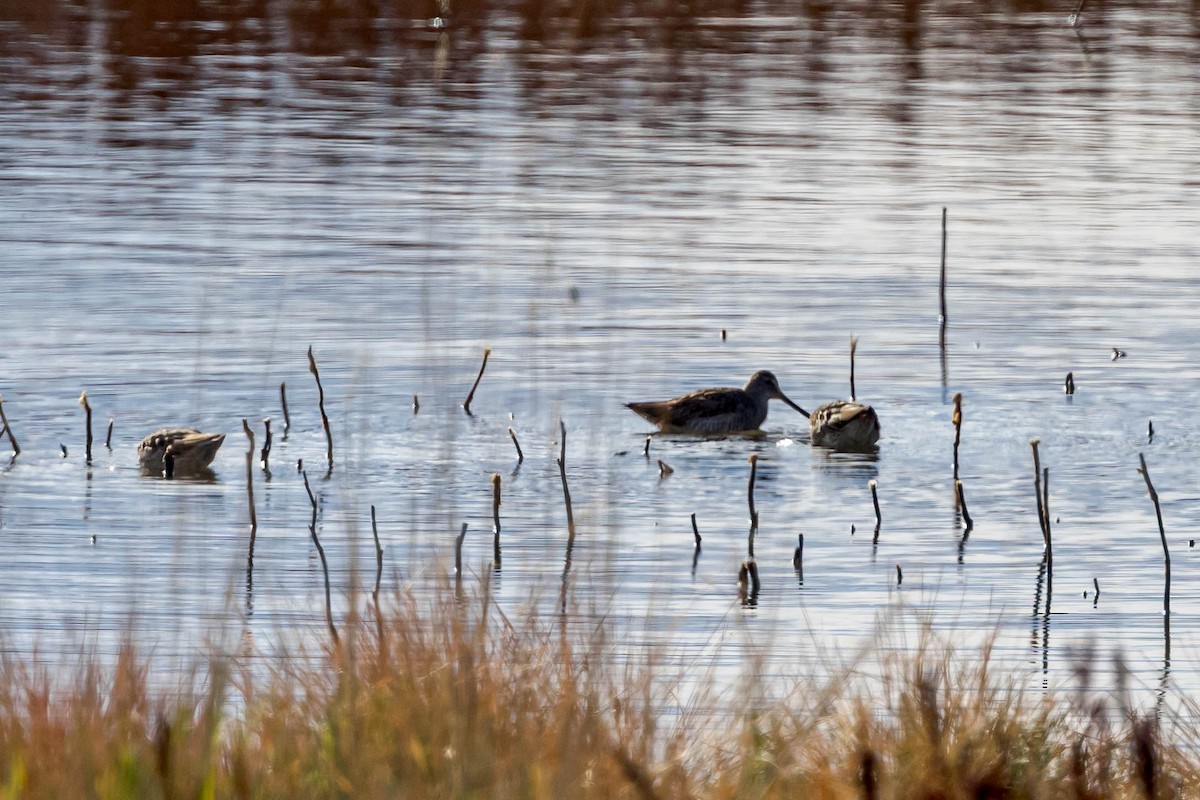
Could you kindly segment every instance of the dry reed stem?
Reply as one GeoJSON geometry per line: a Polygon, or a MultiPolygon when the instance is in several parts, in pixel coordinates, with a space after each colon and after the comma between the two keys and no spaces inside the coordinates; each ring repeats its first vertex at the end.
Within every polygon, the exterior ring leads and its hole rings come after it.
{"type": "Polygon", "coordinates": [[[493,502],[492,506],[493,516],[493,531],[494,535],[493,546],[493,560],[498,567],[501,562],[501,544],[500,540],[501,534],[500,509],[502,500],[501,493],[501,477],[498,473],[493,475],[491,480],[493,489],[493,502]]]}
{"type": "Polygon", "coordinates": [[[485,348],[484,350],[482,363],[474,383],[465,400],[462,407],[467,414],[471,414],[470,407],[477,389],[483,376],[490,354],[490,348],[485,348]]]}
{"type": "Polygon", "coordinates": [[[86,391],[83,391],[79,399],[79,405],[83,407],[85,411],[85,420],[86,436],[85,457],[86,463],[91,464],[93,459],[92,454],[93,437],[92,428],[92,410],[89,404],[86,391]]]}
{"type": "Polygon", "coordinates": [[[376,559],[376,571],[374,587],[372,593],[373,602],[378,606],[378,595],[380,590],[383,567],[383,558],[384,552],[381,546],[378,531],[375,506],[372,504],[370,508],[372,530],[376,559]]]}
{"type": "Polygon", "coordinates": [[[796,569],[801,570],[803,566],[804,534],[798,534],[798,544],[794,551],[792,564],[796,569]]]}
{"type": "Polygon", "coordinates": [[[877,493],[877,481],[873,479],[868,482],[868,486],[871,492],[873,505],[876,521],[875,532],[877,536],[881,527],[882,521],[881,510],[877,493]]]}
{"type": "Polygon", "coordinates": [[[306,471],[302,471],[303,482],[310,501],[312,513],[310,527],[310,536],[317,550],[322,566],[324,583],[326,620],[331,639],[335,647],[340,645],[339,635],[333,619],[330,582],[327,559],[316,530],[318,504],[309,482],[306,471]]]}
{"type": "Polygon", "coordinates": [[[957,500],[964,520],[964,532],[970,533],[973,529],[973,521],[970,515],[967,507],[962,480],[956,480],[955,484],[957,500]]]}
{"type": "Polygon", "coordinates": [[[850,343],[850,401],[856,401],[855,374],[855,355],[858,343],[858,339],[851,334],[850,343]]]}
{"type": "Polygon", "coordinates": [[[312,347],[310,344],[307,353],[309,368],[315,379],[318,390],[318,403],[323,427],[327,440],[327,465],[331,470],[334,463],[333,454],[333,440],[329,420],[325,410],[324,393],[312,347]]]}
{"type": "Polygon", "coordinates": [[[105,445],[106,449],[110,451],[112,450],[111,441],[114,424],[114,420],[110,418],[107,425],[105,445]]]}
{"type": "Polygon", "coordinates": [[[269,460],[273,439],[271,427],[271,417],[264,417],[263,422],[265,431],[264,436],[264,444],[260,454],[260,466],[265,472],[269,473],[269,460]]]}
{"type": "Polygon", "coordinates": [[[1075,382],[1073,376],[1073,372],[1068,372],[1064,382],[1064,391],[1066,395],[1073,395],[1075,392],[1075,382]]]}
{"type": "Polygon", "coordinates": [[[961,428],[963,420],[962,407],[962,393],[955,393],[952,398],[954,407],[953,409],[952,420],[955,430],[955,436],[953,450],[953,463],[954,479],[957,481],[959,474],[959,452],[961,437],[961,428]]]}
{"type": "Polygon", "coordinates": [[[1143,477],[1154,506],[1164,554],[1164,614],[1169,615],[1170,611],[1171,567],[1170,554],[1164,526],[1158,494],[1151,481],[1143,454],[1139,453],[1140,467],[1138,471],[1143,477]]]}
{"type": "Polygon", "coordinates": [[[1041,440],[1035,437],[1030,440],[1034,467],[1034,482],[1037,513],[1040,528],[1047,550],[1050,546],[1050,540],[1046,525],[1046,517],[1044,509],[1044,499],[1041,482],[1042,478],[1042,473],[1038,448],[1041,440]]]}
{"type": "Polygon", "coordinates": [[[13,457],[19,456],[21,449],[12,431],[3,408],[3,398],[0,394],[0,423],[3,427],[3,431],[8,437],[13,450],[13,457]]]}
{"type": "Polygon", "coordinates": [[[702,538],[698,528],[696,514],[692,512],[691,517],[691,524],[694,537],[694,543],[697,550],[701,548],[702,538]]]}
{"type": "Polygon", "coordinates": [[[941,348],[945,349],[945,331],[948,323],[947,304],[946,296],[947,278],[946,258],[947,254],[947,207],[942,207],[940,276],[939,283],[939,343],[941,348]]]}
{"type": "Polygon", "coordinates": [[[285,439],[290,431],[291,427],[286,395],[286,382],[280,382],[280,395],[282,410],[284,421],[283,435],[285,439]]]}
{"type": "Polygon", "coordinates": [[[575,535],[575,526],[570,495],[567,478],[566,465],[566,431],[565,422],[560,419],[560,454],[557,462],[559,469],[565,504],[569,537],[569,545],[573,543],[575,535]]]}
{"type": "Polygon", "coordinates": [[[757,471],[757,465],[759,458],[757,454],[751,454],[748,459],[751,467],[749,478],[747,494],[750,519],[752,528],[756,528],[758,524],[758,516],[755,505],[755,490],[757,471]]]}
{"type": "Polygon", "coordinates": [[[523,452],[514,429],[509,426],[508,432],[516,450],[518,457],[518,465],[524,462],[524,457],[523,452]]]}
{"type": "Polygon", "coordinates": [[[250,524],[251,547],[256,536],[257,525],[253,486],[253,461],[255,445],[255,436],[246,419],[243,417],[243,429],[248,441],[248,448],[246,454],[246,487],[250,524]]]}

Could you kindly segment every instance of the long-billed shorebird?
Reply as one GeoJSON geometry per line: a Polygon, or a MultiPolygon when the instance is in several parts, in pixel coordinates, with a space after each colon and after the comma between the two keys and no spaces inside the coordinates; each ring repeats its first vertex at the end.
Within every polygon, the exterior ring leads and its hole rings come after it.
{"type": "Polygon", "coordinates": [[[851,401],[834,401],[820,406],[811,414],[784,395],[774,375],[766,370],[754,373],[744,388],[722,388],[698,390],[667,401],[628,403],[627,407],[657,426],[663,433],[720,434],[757,430],[767,417],[769,400],[780,399],[810,420],[810,439],[814,445],[840,450],[865,450],[875,446],[881,429],[874,408],[851,401]]]}
{"type": "Polygon", "coordinates": [[[166,456],[171,455],[171,472],[176,473],[196,472],[207,468],[225,439],[225,434],[204,433],[190,428],[169,428],[159,430],[145,437],[138,445],[139,463],[142,469],[160,474],[167,469],[166,456]]]}
{"type": "Polygon", "coordinates": [[[767,417],[769,399],[781,400],[808,418],[808,413],[784,394],[778,384],[776,377],[768,370],[754,373],[744,388],[717,388],[695,391],[667,401],[638,402],[625,404],[633,411],[658,427],[662,432],[698,434],[722,434],[757,430],[767,417]]]}

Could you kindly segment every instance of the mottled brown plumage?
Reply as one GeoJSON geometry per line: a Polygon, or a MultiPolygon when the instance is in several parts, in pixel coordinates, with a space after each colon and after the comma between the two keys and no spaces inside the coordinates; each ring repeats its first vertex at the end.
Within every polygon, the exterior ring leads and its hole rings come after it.
{"type": "Polygon", "coordinates": [[[779,399],[806,416],[806,412],[783,394],[774,375],[766,370],[754,373],[744,388],[718,388],[695,391],[667,401],[639,402],[626,404],[630,409],[658,427],[662,432],[700,434],[721,434],[757,430],[767,417],[769,399],[779,399]]]}
{"type": "Polygon", "coordinates": [[[813,411],[810,417],[810,437],[813,445],[839,450],[866,450],[874,447],[880,436],[880,427],[878,418],[872,407],[851,401],[840,400],[824,404],[813,411]]]}
{"type": "Polygon", "coordinates": [[[138,445],[139,464],[143,470],[160,474],[165,470],[164,458],[168,453],[172,454],[174,475],[200,471],[208,467],[225,438],[225,434],[211,434],[188,428],[171,428],[159,430],[145,437],[138,445]]]}

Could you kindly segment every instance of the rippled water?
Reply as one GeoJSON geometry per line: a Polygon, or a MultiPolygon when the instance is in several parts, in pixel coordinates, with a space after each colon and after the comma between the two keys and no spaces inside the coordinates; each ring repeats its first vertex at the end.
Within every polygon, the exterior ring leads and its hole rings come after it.
{"type": "Polygon", "coordinates": [[[323,635],[323,590],[298,459],[313,479],[339,612],[375,573],[368,508],[377,506],[388,590],[450,577],[456,533],[466,522],[465,568],[477,576],[492,559],[490,475],[503,475],[503,558],[495,579],[502,608],[557,610],[568,541],[557,465],[559,419],[567,425],[567,465],[578,531],[566,574],[573,620],[612,620],[629,656],[655,645],[675,663],[735,669],[760,653],[768,676],[806,675],[873,642],[880,619],[928,618],[949,638],[973,644],[996,630],[998,655],[1042,686],[1066,682],[1079,649],[1124,653],[1140,686],[1197,689],[1196,658],[1197,421],[1200,164],[1200,20],[1193,5],[1106,3],[1069,25],[1067,9],[1047,4],[847,4],[713,3],[694,16],[509,2],[465,2],[440,29],[427,10],[264,2],[230,15],[197,2],[0,4],[0,393],[23,452],[0,475],[0,623],[10,652],[109,651],[129,631],[163,658],[189,664],[214,635],[273,645],[323,635]],[[773,369],[790,396],[807,407],[848,394],[848,343],[858,335],[857,394],[878,408],[884,431],[877,459],[810,449],[804,419],[779,405],[759,440],[656,437],[643,457],[645,425],[621,404],[744,381],[754,369],[773,369]],[[135,442],[163,423],[229,432],[209,483],[150,479],[136,472],[135,442]],[[259,529],[249,571],[243,417],[262,435],[261,417],[275,419],[271,476],[254,469],[259,529]],[[763,587],[752,603],[739,599],[735,575],[748,550],[747,456],[759,454],[756,555],[763,587]],[[1161,496],[1174,569],[1170,638],[1163,636],[1161,543],[1137,458],[1143,451],[1161,496]],[[1049,471],[1055,569],[1048,588],[1033,494],[1032,436],[1049,471]],[[953,498],[951,396],[965,395],[960,467],[975,528],[964,538],[953,498]],[[941,208],[948,208],[948,323],[944,358],[937,339],[941,208]],[[331,473],[305,349],[314,346],[337,447],[331,473]],[[97,413],[95,463],[84,464],[82,389],[97,413]],[[460,409],[486,346],[493,352],[469,416],[460,409]],[[286,382],[293,427],[281,441],[279,382],[286,382]],[[868,480],[877,480],[884,523],[876,540],[868,480]],[[791,566],[798,535],[805,535],[803,576],[791,566]],[[692,513],[704,538],[698,559],[692,549],[692,513]],[[518,468],[510,425],[527,453],[518,468]],[[113,451],[99,444],[113,418],[113,451]],[[1069,369],[1079,391],[1062,394],[1069,369]]]}

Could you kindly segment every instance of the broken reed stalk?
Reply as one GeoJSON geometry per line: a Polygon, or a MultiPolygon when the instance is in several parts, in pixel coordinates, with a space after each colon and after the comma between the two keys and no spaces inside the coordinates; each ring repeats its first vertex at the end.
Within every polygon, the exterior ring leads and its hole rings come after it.
{"type": "Polygon", "coordinates": [[[664,461],[660,459],[657,462],[659,469],[659,475],[661,479],[673,474],[674,470],[671,466],[664,461]]]}
{"type": "Polygon", "coordinates": [[[566,431],[565,422],[560,419],[560,455],[557,460],[563,491],[566,511],[569,539],[569,544],[573,543],[575,534],[575,528],[566,470],[566,431]]]}
{"type": "Polygon", "coordinates": [[[1169,550],[1163,522],[1159,497],[1151,481],[1143,454],[1139,452],[1140,467],[1138,471],[1143,477],[1155,509],[1164,555],[1164,614],[1169,615],[1170,609],[1171,563],[1169,550]]]}
{"type": "Polygon", "coordinates": [[[518,464],[523,463],[524,456],[516,434],[513,428],[509,426],[508,432],[513,442],[517,452],[518,458],[518,464]]]}
{"type": "Polygon", "coordinates": [[[953,462],[954,478],[957,482],[959,474],[959,451],[961,438],[962,414],[962,393],[955,393],[952,398],[954,406],[952,417],[952,421],[955,429],[955,435],[953,451],[953,462]]]}
{"type": "Polygon", "coordinates": [[[501,497],[501,477],[498,473],[492,475],[493,499],[493,527],[494,535],[493,560],[498,567],[501,561],[501,547],[500,543],[501,529],[500,515],[501,497]]]}
{"type": "Polygon", "coordinates": [[[973,521],[970,515],[967,507],[962,480],[956,480],[955,484],[957,500],[964,520],[964,532],[968,533],[973,530],[973,521]]]}
{"type": "Polygon", "coordinates": [[[3,427],[3,431],[8,437],[13,450],[13,458],[20,454],[21,450],[9,424],[3,409],[3,398],[0,394],[0,423],[3,427]]]}
{"type": "Polygon", "coordinates": [[[374,588],[372,594],[373,601],[378,607],[378,596],[380,588],[383,568],[383,550],[380,543],[378,532],[375,506],[371,505],[370,509],[371,513],[371,522],[376,558],[376,572],[374,588]]]}
{"type": "Polygon", "coordinates": [[[754,496],[757,472],[758,454],[753,454],[748,458],[751,468],[748,485],[748,503],[750,516],[750,520],[752,528],[756,528],[758,524],[758,515],[755,506],[754,496]]]}
{"type": "Polygon", "coordinates": [[[652,438],[652,435],[647,435],[644,446],[643,451],[643,456],[648,459],[650,455],[650,446],[652,438]]]}
{"type": "Polygon", "coordinates": [[[803,566],[804,534],[798,534],[798,545],[795,549],[792,562],[795,569],[802,570],[803,566]]]}
{"type": "Polygon", "coordinates": [[[945,343],[945,330],[948,322],[946,294],[947,276],[946,262],[947,248],[947,207],[942,208],[942,227],[940,273],[939,294],[939,314],[940,344],[944,349],[945,343]]]}
{"type": "Polygon", "coordinates": [[[897,586],[902,585],[903,577],[901,566],[900,564],[896,564],[897,586]]]}
{"type": "Polygon", "coordinates": [[[1064,391],[1066,395],[1073,395],[1075,392],[1075,384],[1073,376],[1073,372],[1068,372],[1064,382],[1064,391]]]}
{"type": "Polygon", "coordinates": [[[702,538],[697,526],[696,513],[691,513],[691,524],[694,537],[695,549],[699,550],[701,548],[702,538]]]}
{"type": "Polygon", "coordinates": [[[738,575],[739,594],[744,600],[748,591],[751,596],[757,596],[760,591],[761,585],[756,561],[749,559],[742,562],[738,575]]]}
{"type": "Polygon", "coordinates": [[[269,459],[272,443],[271,418],[266,416],[263,420],[265,430],[264,441],[264,445],[260,454],[260,465],[264,471],[269,472],[269,459]]]}
{"type": "Polygon", "coordinates": [[[92,459],[92,447],[93,443],[92,424],[92,410],[88,401],[86,391],[82,392],[78,402],[85,409],[86,441],[85,458],[87,463],[91,465],[92,459]]]}
{"type": "Polygon", "coordinates": [[[852,335],[850,341],[850,397],[851,401],[856,401],[855,375],[855,354],[858,342],[858,339],[852,335]]]}
{"type": "Polygon", "coordinates": [[[318,552],[324,574],[325,606],[327,623],[333,643],[336,647],[341,644],[333,619],[330,582],[326,556],[316,531],[318,504],[307,477],[306,471],[302,471],[303,482],[310,501],[312,512],[310,527],[311,538],[318,552]]]}
{"type": "Polygon", "coordinates": [[[280,382],[280,393],[283,417],[284,417],[284,424],[283,433],[285,439],[290,430],[290,417],[288,409],[286,394],[286,386],[285,382],[280,382]]]}
{"type": "Polygon", "coordinates": [[[111,440],[114,425],[114,421],[111,417],[108,422],[106,435],[105,446],[107,450],[112,451],[111,440]]]}
{"type": "Polygon", "coordinates": [[[251,542],[255,539],[257,527],[256,514],[253,491],[253,480],[252,465],[255,446],[255,437],[245,418],[243,418],[243,428],[248,440],[248,448],[246,454],[246,483],[249,513],[251,542]]]}
{"type": "Polygon", "coordinates": [[[317,366],[311,344],[307,351],[310,371],[314,376],[318,390],[318,403],[323,426],[327,440],[327,464],[331,469],[334,463],[333,456],[333,440],[328,417],[325,410],[324,401],[324,394],[317,366]]]}
{"type": "Polygon", "coordinates": [[[467,414],[470,414],[470,407],[477,388],[483,376],[490,354],[490,348],[484,348],[483,360],[479,372],[472,387],[465,400],[462,407],[467,414]]]}

